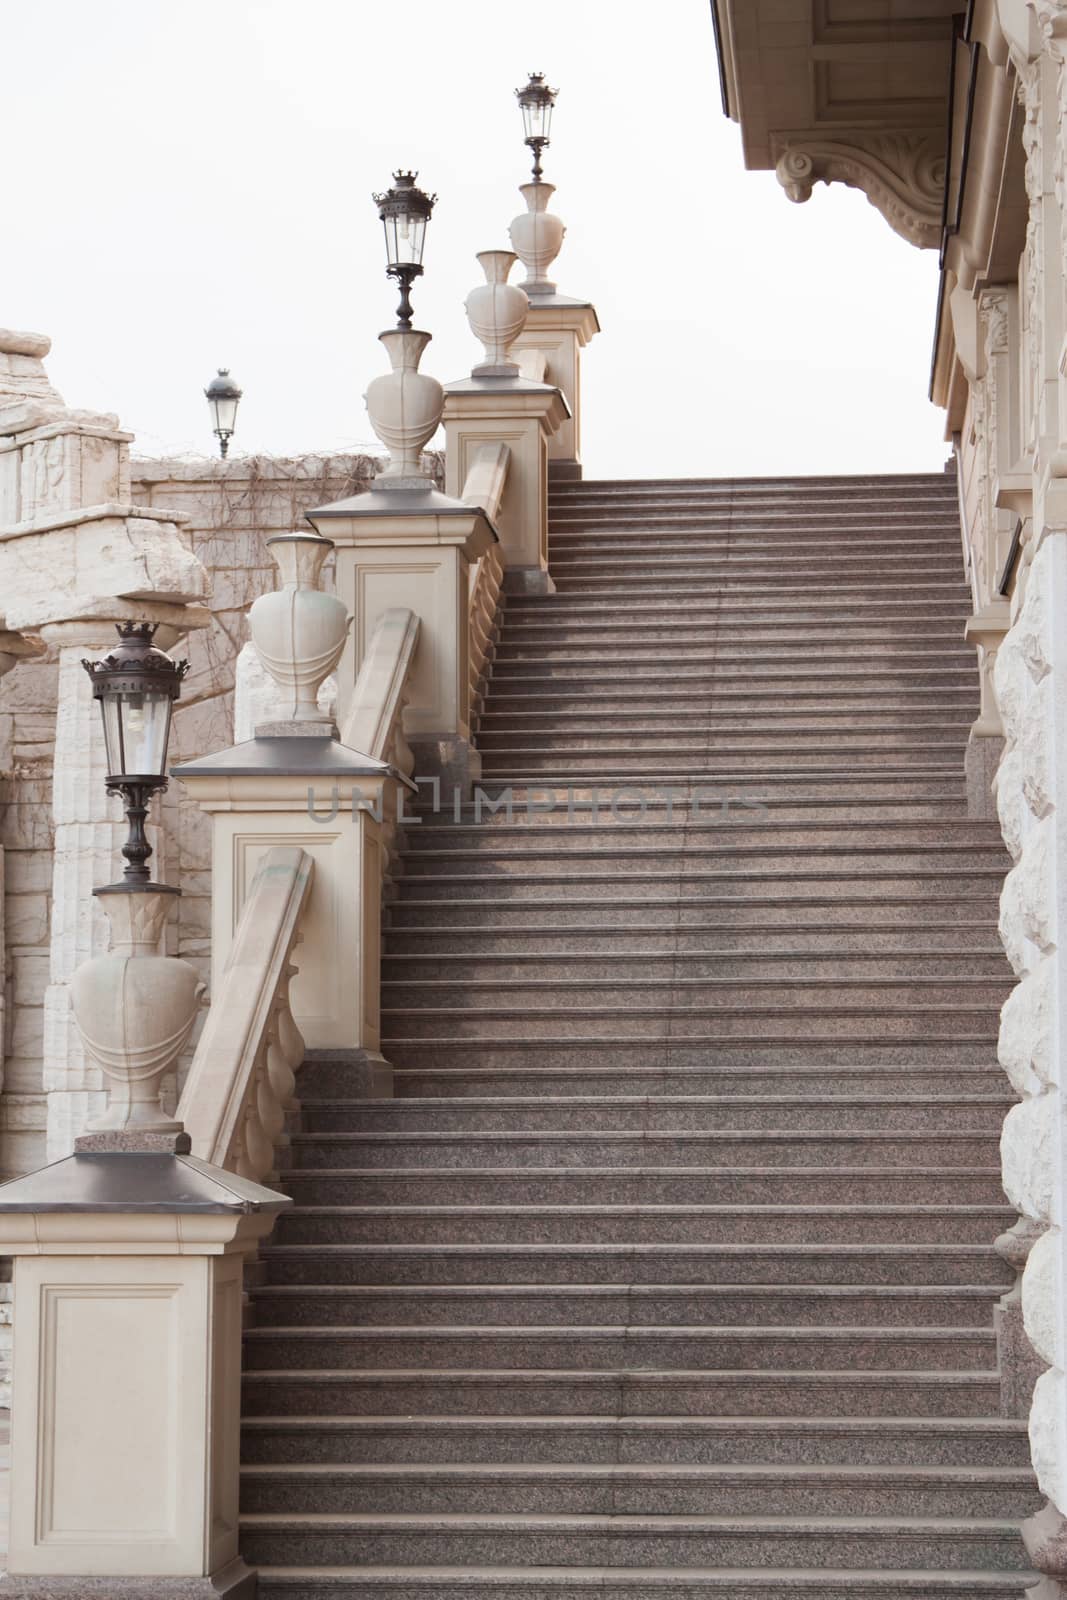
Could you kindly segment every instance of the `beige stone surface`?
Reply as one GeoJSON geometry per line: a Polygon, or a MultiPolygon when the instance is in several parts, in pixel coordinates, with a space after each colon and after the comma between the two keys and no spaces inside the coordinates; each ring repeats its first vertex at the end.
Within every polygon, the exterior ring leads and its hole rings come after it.
{"type": "Polygon", "coordinates": [[[469,567],[493,541],[493,532],[482,513],[473,508],[467,516],[410,510],[396,515],[320,517],[318,527],[336,543],[337,593],[355,619],[337,670],[339,720],[343,726],[356,680],[381,617],[393,608],[412,611],[420,620],[419,645],[409,679],[409,698],[403,725],[409,737],[468,739],[470,732],[468,641],[469,567]]]}
{"type": "Polygon", "coordinates": [[[468,477],[487,447],[505,445],[509,452],[507,479],[495,520],[505,572],[526,580],[527,587],[551,588],[548,573],[548,443],[569,413],[561,392],[552,386],[488,381],[447,386],[444,410],[446,445],[446,493],[459,498],[464,495],[468,477]]]}
{"type": "Polygon", "coordinates": [[[303,848],[275,846],[262,852],[236,922],[230,947],[215,984],[212,1007],[200,1038],[178,1110],[196,1156],[257,1182],[267,1180],[274,1170],[277,1147],[295,1105],[296,1072],[304,1056],[304,1041],[291,1013],[290,978],[299,970],[294,958],[307,914],[314,873],[314,858],[303,848]]]}
{"type": "Polygon", "coordinates": [[[0,1219],[0,1246],[16,1257],[14,1295],[20,1334],[14,1364],[9,1570],[14,1575],[47,1574],[192,1576],[214,1572],[236,1557],[242,1260],[273,1222],[271,1215],[51,1215],[9,1215],[0,1219]]]}

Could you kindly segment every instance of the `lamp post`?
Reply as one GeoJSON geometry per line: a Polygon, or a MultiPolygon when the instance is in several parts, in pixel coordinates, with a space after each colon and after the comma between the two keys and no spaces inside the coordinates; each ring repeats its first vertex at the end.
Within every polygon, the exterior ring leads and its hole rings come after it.
{"type": "Polygon", "coordinates": [[[544,148],[548,145],[553,108],[559,91],[548,86],[543,73],[531,73],[528,83],[515,91],[522,115],[526,145],[534,152],[533,181],[539,183],[542,178],[541,155],[544,148]]]}
{"type": "Polygon", "coordinates": [[[235,431],[236,413],[243,392],[232,378],[228,368],[220,368],[204,392],[209,402],[213,430],[219,441],[220,455],[223,459],[227,457],[230,439],[235,431]]]}
{"type": "Polygon", "coordinates": [[[428,195],[416,186],[417,172],[398,171],[393,174],[394,185],[384,193],[373,195],[384,228],[387,259],[387,275],[397,278],[401,288],[401,300],[397,310],[398,319],[397,328],[410,331],[412,323],[411,285],[423,271],[422,261],[426,230],[437,196],[428,195]]]}
{"type": "Polygon", "coordinates": [[[157,624],[128,622],[118,624],[119,645],[99,661],[82,662],[92,681],[94,698],[100,703],[105,740],[108,792],[122,795],[130,832],[121,851],[127,862],[121,882],[99,892],[130,892],[149,888],[165,890],[166,886],[151,884],[147,861],[152,853],[145,831],[148,803],[154,793],[167,789],[166,764],[173,703],[179,696],[181,683],[190,668],[187,661],[176,662],[152,644],[157,624]]]}

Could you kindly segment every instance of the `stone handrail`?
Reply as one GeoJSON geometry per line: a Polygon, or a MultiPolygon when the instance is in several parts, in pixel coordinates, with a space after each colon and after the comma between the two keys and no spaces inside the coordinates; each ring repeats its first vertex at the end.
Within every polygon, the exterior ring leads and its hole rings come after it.
{"type": "MultiPolygon", "coordinates": [[[[482,706],[486,673],[491,660],[498,627],[498,608],[504,573],[499,544],[494,544],[469,570],[469,675],[472,718],[477,718],[482,706]]],[[[473,455],[464,485],[463,500],[484,510],[490,521],[495,521],[504,495],[511,452],[505,443],[493,443],[484,446],[473,455]]],[[[526,352],[536,356],[540,352],[526,352]]]]}
{"type": "Polygon", "coordinates": [[[341,731],[341,743],[377,760],[388,762],[406,777],[410,777],[415,763],[403,731],[403,709],[409,694],[409,676],[419,638],[420,620],[411,610],[398,607],[385,611],[376,624],[357,677],[341,731]]]}
{"type": "Polygon", "coordinates": [[[304,1057],[304,1043],[289,1006],[289,981],[298,969],[291,963],[312,882],[313,858],[299,847],[272,847],[264,854],[245,900],[228,959],[198,1044],[177,1112],[191,1138],[195,1156],[260,1183],[275,1172],[277,1148],[285,1143],[287,1120],[299,1108],[294,1098],[295,1075],[304,1057]]]}

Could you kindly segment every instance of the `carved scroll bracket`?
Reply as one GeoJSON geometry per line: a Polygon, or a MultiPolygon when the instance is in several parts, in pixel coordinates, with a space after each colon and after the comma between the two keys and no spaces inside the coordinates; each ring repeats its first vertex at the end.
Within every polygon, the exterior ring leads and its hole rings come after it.
{"type": "Polygon", "coordinates": [[[790,199],[797,203],[809,201],[816,183],[842,182],[863,191],[896,232],[919,248],[937,248],[940,242],[942,202],[946,170],[943,134],[926,133],[911,135],[872,134],[843,141],[802,138],[787,142],[776,163],[777,177],[790,199]]]}

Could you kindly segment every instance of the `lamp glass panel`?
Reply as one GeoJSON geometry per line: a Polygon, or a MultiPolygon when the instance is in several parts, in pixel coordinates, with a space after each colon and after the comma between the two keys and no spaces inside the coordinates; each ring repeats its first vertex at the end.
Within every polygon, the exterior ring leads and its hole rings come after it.
{"type": "Polygon", "coordinates": [[[401,213],[384,219],[388,266],[421,265],[425,239],[426,217],[416,214],[401,213]]]}
{"type": "Polygon", "coordinates": [[[552,104],[536,101],[521,104],[526,139],[549,138],[552,111],[552,104]]]}
{"type": "Polygon", "coordinates": [[[236,397],[217,397],[210,400],[210,407],[213,418],[213,430],[218,434],[223,433],[229,435],[235,431],[235,424],[238,401],[236,397]]]}
{"type": "Polygon", "coordinates": [[[104,722],[108,761],[108,775],[147,776],[164,776],[172,706],[169,694],[122,691],[104,698],[104,722]]]}

